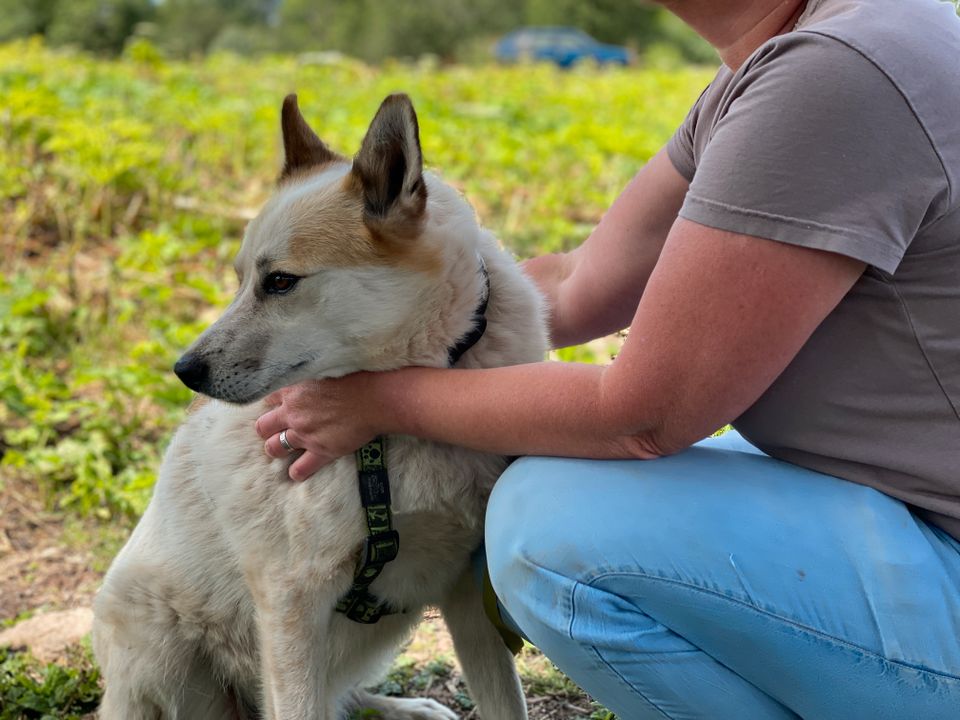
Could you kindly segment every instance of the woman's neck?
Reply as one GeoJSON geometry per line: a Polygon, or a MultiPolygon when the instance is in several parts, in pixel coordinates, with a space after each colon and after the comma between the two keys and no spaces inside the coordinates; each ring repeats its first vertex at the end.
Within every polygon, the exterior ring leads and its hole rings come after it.
{"type": "Polygon", "coordinates": [[[738,69],[754,51],[771,38],[792,30],[806,7],[808,0],[730,0],[722,2],[718,0],[658,0],[662,5],[689,25],[716,48],[724,64],[733,70],[738,69]]]}

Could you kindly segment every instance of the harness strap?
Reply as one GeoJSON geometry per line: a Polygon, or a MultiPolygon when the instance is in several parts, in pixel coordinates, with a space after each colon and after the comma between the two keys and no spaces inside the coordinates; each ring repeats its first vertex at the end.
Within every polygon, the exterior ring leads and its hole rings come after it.
{"type": "Polygon", "coordinates": [[[360,561],[352,585],[336,606],[336,611],[345,614],[349,620],[365,624],[374,624],[384,615],[396,612],[389,604],[380,601],[369,591],[369,587],[379,575],[386,564],[396,558],[399,548],[399,536],[392,526],[389,479],[385,461],[385,438],[377,437],[356,452],[361,502],[365,512],[368,534],[364,539],[360,561]]]}
{"type": "Polygon", "coordinates": [[[518,656],[523,647],[523,639],[507,626],[501,616],[497,597],[493,588],[486,562],[483,566],[482,589],[482,600],[484,611],[488,619],[494,626],[504,643],[513,655],[518,656]]]}

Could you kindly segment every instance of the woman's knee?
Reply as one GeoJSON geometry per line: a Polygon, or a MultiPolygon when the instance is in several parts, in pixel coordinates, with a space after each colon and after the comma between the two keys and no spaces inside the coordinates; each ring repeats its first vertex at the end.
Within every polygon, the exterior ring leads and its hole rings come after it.
{"type": "Polygon", "coordinates": [[[543,511],[543,493],[550,492],[550,480],[556,476],[558,460],[551,458],[525,457],[513,463],[497,482],[488,505],[485,530],[487,562],[492,584],[499,598],[511,613],[521,614],[533,597],[548,593],[555,596],[561,586],[570,582],[565,565],[570,556],[559,547],[555,518],[543,511]]]}
{"type": "Polygon", "coordinates": [[[530,528],[530,496],[536,489],[538,458],[521,458],[513,463],[498,480],[491,495],[486,512],[485,543],[486,542],[488,565],[495,587],[499,584],[496,580],[509,570],[508,566],[524,552],[530,550],[526,547],[533,538],[527,537],[527,532],[530,528]]]}

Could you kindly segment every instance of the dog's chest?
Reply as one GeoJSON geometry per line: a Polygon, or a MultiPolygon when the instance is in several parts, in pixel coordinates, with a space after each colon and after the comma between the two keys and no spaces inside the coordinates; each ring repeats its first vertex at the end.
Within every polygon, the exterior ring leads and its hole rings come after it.
{"type": "MultiPolygon", "coordinates": [[[[215,508],[216,518],[229,544],[241,553],[253,548],[277,558],[317,558],[319,550],[332,562],[342,561],[345,553],[353,553],[367,532],[364,512],[361,503],[357,465],[353,456],[338,459],[302,483],[292,483],[286,475],[290,460],[272,460],[263,453],[252,422],[257,410],[228,408],[217,404],[190,420],[189,425],[201,425],[209,441],[192,459],[199,466],[196,475],[215,508]]],[[[459,546],[470,536],[479,538],[487,499],[495,481],[506,465],[504,458],[404,436],[386,438],[386,466],[390,488],[391,506],[407,559],[415,548],[459,546]]]]}
{"type": "Polygon", "coordinates": [[[387,437],[387,473],[389,477],[393,512],[397,514],[437,511],[447,512],[471,521],[481,522],[489,494],[496,480],[506,467],[506,460],[500,456],[476,452],[453,446],[425,441],[409,437],[387,437]]]}

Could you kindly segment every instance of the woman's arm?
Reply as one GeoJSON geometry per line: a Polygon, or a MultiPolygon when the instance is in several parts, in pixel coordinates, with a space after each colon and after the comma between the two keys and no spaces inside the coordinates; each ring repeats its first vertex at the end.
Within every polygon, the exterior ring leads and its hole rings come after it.
{"type": "Polygon", "coordinates": [[[665,150],[661,150],[634,177],[603,217],[588,239],[574,251],[537,257],[523,263],[524,270],[536,283],[548,302],[552,347],[575,345],[622,329],[629,324],[651,273],[688,189],[688,183],[675,169],[665,150]]]}
{"type": "Polygon", "coordinates": [[[650,458],[680,450],[737,417],[762,394],[861,275],[865,264],[839,255],[710,228],[681,219],[675,223],[636,310],[628,338],[616,360],[607,367],[561,363],[543,363],[484,370],[409,368],[386,373],[367,373],[298,385],[275,394],[283,404],[259,418],[258,429],[271,456],[284,456],[276,434],[285,427],[293,445],[309,450],[291,468],[291,477],[302,480],[331,459],[351,452],[377,433],[407,434],[491,452],[609,458],[650,458]]]}

